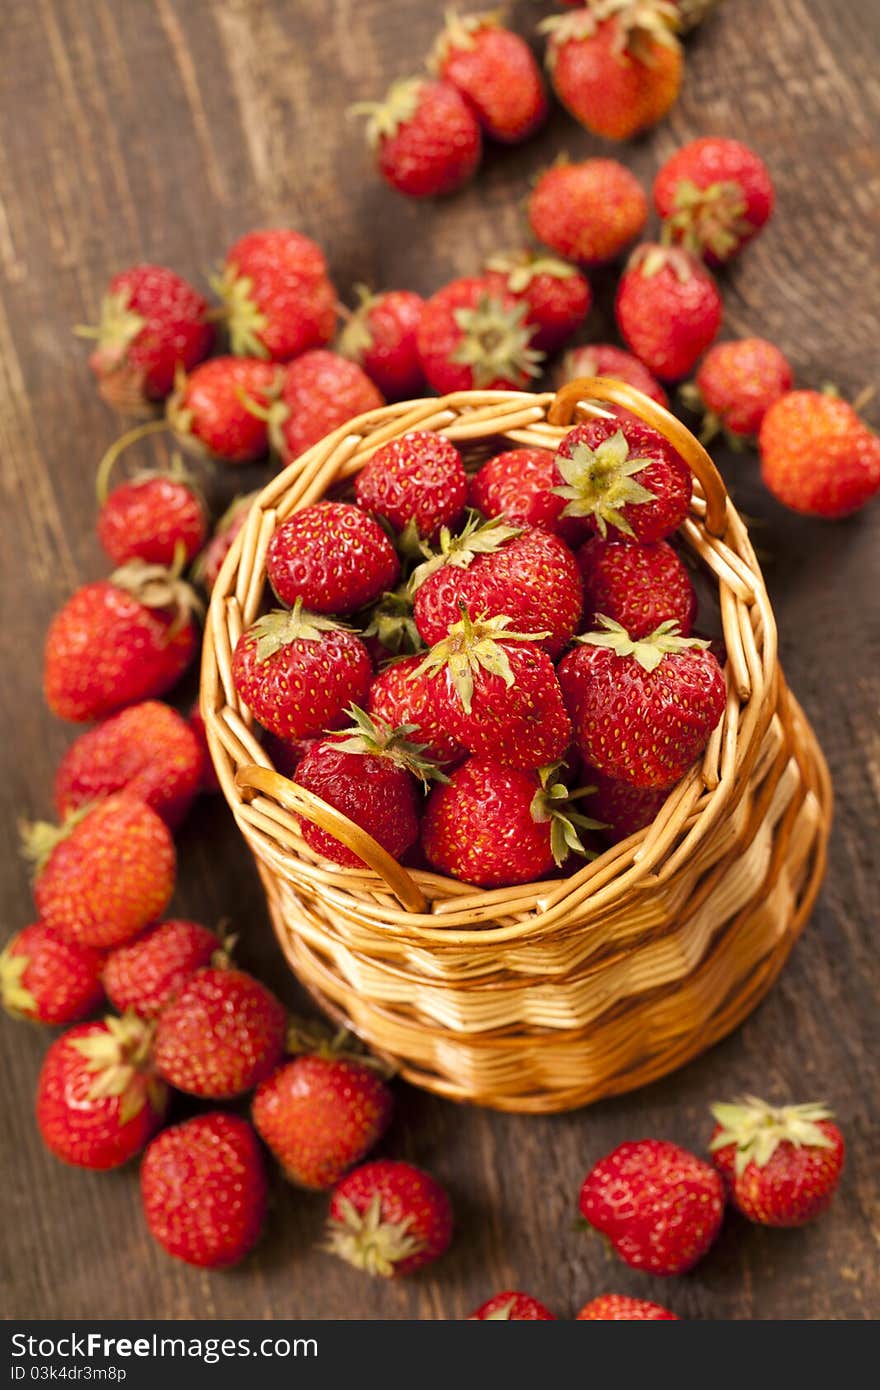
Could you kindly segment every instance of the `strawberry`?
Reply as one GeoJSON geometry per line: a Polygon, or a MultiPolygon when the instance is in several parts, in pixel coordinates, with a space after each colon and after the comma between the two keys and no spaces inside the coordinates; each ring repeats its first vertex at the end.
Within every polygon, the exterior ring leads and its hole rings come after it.
{"type": "Polygon", "coordinates": [[[554,353],[584,322],[592,301],[592,293],[588,281],[573,265],[542,253],[525,251],[493,255],[486,263],[485,272],[488,282],[527,304],[526,321],[534,327],[531,342],[532,348],[547,354],[554,353]]]}
{"type": "MultiPolygon", "coordinates": [[[[181,555],[185,564],[191,563],[204,544],[207,532],[207,514],[204,501],[195,485],[184,469],[179,455],[175,455],[170,469],[163,471],[143,471],[107,493],[107,478],[98,478],[99,513],[97,523],[98,538],[104,551],[117,566],[138,558],[150,564],[172,567],[181,555]]],[[[112,451],[104,457],[114,459],[112,451]]]]}
{"type": "Polygon", "coordinates": [[[216,524],[213,534],[197,558],[192,570],[192,577],[210,594],[234,541],[247,520],[251,506],[258,493],[236,496],[216,524]]]}
{"type": "Polygon", "coordinates": [[[612,778],[593,767],[584,766],[581,779],[590,785],[591,795],[587,807],[599,823],[602,838],[613,845],[645,828],[652,823],[668,796],[668,788],[648,788],[635,786],[631,783],[612,778]]]}
{"type": "Polygon", "coordinates": [[[343,310],[346,320],[336,345],[337,352],[360,366],[386,400],[394,401],[423,395],[425,384],[417,349],[417,333],[424,301],[418,294],[403,290],[394,290],[373,294],[362,284],[355,287],[360,302],[353,314],[343,310]]]}
{"type": "Polygon", "coordinates": [[[505,1291],[492,1297],[483,1304],[470,1316],[470,1320],[556,1320],[554,1315],[536,1299],[525,1293],[518,1291],[505,1291]]]}
{"type": "Polygon", "coordinates": [[[442,767],[447,768],[463,760],[467,750],[440,727],[436,720],[430,686],[427,681],[410,679],[423,660],[423,654],[415,654],[389,664],[375,678],[370,687],[367,707],[368,713],[394,727],[404,724],[412,726],[412,738],[423,746],[424,756],[442,767]]]}
{"type": "Polygon", "coordinates": [[[700,356],[714,340],[720,328],[723,308],[720,294],[713,278],[701,263],[682,248],[671,248],[643,242],[632,255],[618,285],[615,309],[619,329],[628,346],[652,373],[664,381],[677,380],[689,373],[700,356]]]}
{"type": "Polygon", "coordinates": [[[461,16],[450,10],[447,15],[445,28],[436,41],[431,58],[431,69],[458,90],[470,105],[487,136],[502,143],[519,143],[530,137],[544,122],[548,113],[547,98],[539,67],[527,43],[518,35],[502,25],[496,13],[461,16]]]}
{"type": "Polygon", "coordinates": [[[566,503],[554,490],[558,482],[553,452],[546,449],[525,447],[506,451],[489,459],[469,480],[468,504],[488,518],[500,518],[516,526],[541,528],[557,535],[572,545],[576,545],[589,534],[583,519],[562,516],[566,503]]]}
{"type": "Polygon", "coordinates": [[[696,255],[702,255],[712,264],[725,262],[735,255],[761,230],[772,214],[775,196],[773,184],[767,167],[757,154],[737,140],[715,137],[703,137],[688,143],[667,160],[656,175],[653,190],[655,209],[664,223],[664,239],[680,242],[696,255]]]}
{"type": "Polygon", "coordinates": [[[326,262],[319,246],[305,235],[287,228],[252,231],[239,239],[228,251],[222,272],[213,285],[223,302],[232,350],[236,355],[285,362],[306,350],[323,345],[334,336],[336,321],[336,291],[328,276],[326,262]]]}
{"type": "Polygon", "coordinates": [[[829,1208],[839,1183],[844,1163],[845,1143],[829,1109],[821,1104],[774,1106],[751,1095],[734,1104],[714,1104],[711,1111],[717,1123],[709,1146],[716,1166],[726,1182],[734,1205],[751,1221],[771,1227],[797,1227],[810,1221],[829,1208]]]}
{"type": "Polygon", "coordinates": [[[167,405],[167,420],[180,444],[196,456],[219,459],[229,464],[241,464],[260,459],[269,451],[268,425],[264,416],[280,387],[282,373],[276,365],[258,358],[220,356],[202,364],[189,375],[179,379],[167,405]]]}
{"type": "Polygon", "coordinates": [[[637,179],[624,165],[613,159],[598,158],[572,163],[563,158],[544,171],[535,183],[528,201],[528,217],[533,232],[538,239],[564,257],[588,266],[598,266],[621,255],[643,233],[648,213],[647,197],[637,179]]]}
{"type": "Polygon", "coordinates": [[[280,602],[293,605],[298,599],[313,612],[347,614],[366,606],[395,585],[400,573],[399,560],[386,534],[367,512],[349,503],[324,501],[297,511],[274,532],[267,551],[266,567],[269,580],[280,602]]]}
{"type": "Polygon", "coordinates": [[[45,643],[43,686],[47,705],[58,718],[81,722],[103,718],[131,704],[163,694],[175,684],[191,662],[198,646],[198,633],[192,614],[201,608],[195,593],[170,570],[133,560],[103,581],[88,584],[78,589],[51,621],[45,643]]]}
{"type": "Polygon", "coordinates": [[[441,435],[426,431],[412,431],[380,447],[357,476],[354,484],[358,504],[370,514],[383,517],[400,533],[413,526],[417,538],[435,540],[443,526],[451,527],[458,521],[464,508],[467,494],[467,479],[460,453],[452,443],[441,435]]]}
{"type": "MultiPolygon", "coordinates": [[[[312,747],[298,764],[292,780],[338,810],[373,837],[392,856],[399,859],[418,837],[419,797],[416,776],[425,781],[437,771],[422,757],[423,747],[406,742],[413,726],[405,725],[394,728],[383,722],[376,722],[354,704],[347,710],[352,726],[312,747]]],[[[330,833],[303,818],[300,830],[306,843],[317,853],[345,867],[366,868],[362,859],[330,833]]]]}
{"type": "Polygon", "coordinates": [[[532,345],[536,330],[528,321],[528,305],[487,276],[459,278],[438,291],[424,306],[418,333],[418,347],[423,370],[428,383],[441,394],[470,389],[523,389],[531,378],[539,376],[543,355],[532,345]]]}
{"type": "Polygon", "coordinates": [[[791,390],[793,382],[792,368],[782,353],[770,342],[758,337],[720,343],[711,348],[700,363],[694,383],[683,386],[680,394],[687,408],[704,413],[700,438],[706,444],[722,429],[733,446],[757,435],[766,412],[779,398],[791,390]]]}
{"type": "Polygon", "coordinates": [[[460,617],[462,603],[481,618],[505,615],[523,632],[534,634],[555,660],[576,631],[582,613],[582,585],[575,558],[562,540],[544,529],[532,528],[522,532],[494,521],[478,528],[468,527],[456,538],[441,534],[441,551],[416,572],[412,581],[416,587],[413,615],[420,634],[429,646],[443,639],[460,617]]]}
{"type": "Polygon", "coordinates": [[[41,821],[25,828],[25,851],[35,864],[35,902],[42,921],[72,944],[107,950],[130,939],[161,914],[172,895],[175,875],[175,852],[167,826],[148,806],[126,795],[114,795],[71,813],[60,828],[41,821]]]}
{"type": "Polygon", "coordinates": [[[706,640],[681,637],[673,620],[665,622],[643,639],[631,638],[623,627],[600,614],[602,630],[585,635],[560,663],[558,677],[574,729],[575,742],[583,758],[607,775],[643,788],[667,788],[679,780],[702,752],[725,707],[726,692],[723,674],[706,640]]]}
{"type": "Polygon", "coordinates": [[[368,143],[375,153],[379,171],[391,186],[405,195],[418,198],[449,194],[458,190],[474,175],[481,159],[482,145],[480,126],[469,104],[454,86],[447,82],[415,78],[394,82],[382,103],[357,103],[352,113],[367,116],[366,132],[368,143]]]}
{"type": "Polygon", "coordinates": [[[683,637],[689,636],[696,613],[697,599],[687,571],[675,551],[664,541],[643,545],[624,539],[603,539],[597,535],[579,550],[576,557],[584,584],[584,617],[586,630],[594,628],[601,613],[621,624],[635,638],[645,637],[667,619],[675,620],[683,637]]]}
{"type": "Polygon", "coordinates": [[[233,652],[232,673],[236,690],[263,726],[281,738],[296,739],[313,736],[341,721],[345,709],[351,702],[363,703],[372,677],[372,666],[368,652],[356,635],[319,615],[305,611],[297,601],[292,611],[278,610],[268,613],[242,634],[233,652]]]}
{"type": "Polygon", "coordinates": [[[261,1082],[274,1070],[284,1051],[286,1027],[285,1009],[270,990],[248,973],[225,965],[204,967],[192,973],[158,1018],[154,1048],[156,1068],[170,1084],[185,1092],[205,1098],[226,1099],[241,1095],[261,1082]]]}
{"type": "Polygon", "coordinates": [[[412,596],[408,582],[391,591],[387,591],[378,602],[363,615],[366,624],[361,634],[376,669],[395,656],[400,656],[420,650],[424,645],[413,620],[412,596]]]}
{"type": "Polygon", "coordinates": [[[663,0],[643,0],[638,5],[629,0],[591,0],[587,6],[570,15],[545,20],[539,28],[550,35],[546,60],[558,99],[580,123],[595,134],[617,141],[631,139],[658,123],[665,116],[678,97],[683,75],[683,53],[674,33],[678,18],[675,6],[663,0]]]}
{"type": "Polygon", "coordinates": [[[428,861],[441,872],[484,888],[503,887],[540,880],[564,864],[571,852],[593,857],[583,846],[577,830],[597,828],[597,823],[578,814],[569,803],[567,789],[557,778],[560,764],[552,764],[537,771],[526,771],[504,765],[491,756],[472,757],[450,774],[448,781],[431,791],[422,825],[422,844],[428,861]]]}
{"type": "Polygon", "coordinates": [[[289,363],[284,372],[279,398],[269,411],[270,437],[277,451],[288,464],[326,436],[356,416],[378,409],[384,405],[384,399],[374,384],[355,362],[328,350],[318,349],[306,353],[289,363]]]}
{"type": "Polygon", "coordinates": [[[41,1137],[51,1153],[69,1164],[95,1170],[107,1170],[124,1164],[142,1149],[161,1124],[167,1104],[167,1089],[156,1075],[150,1057],[151,1028],[139,1019],[107,1017],[103,1020],[78,1025],[57,1038],[46,1053],[37,1083],[36,1116],[41,1137]]]}
{"type": "Polygon", "coordinates": [[[80,735],[66,751],[54,777],[54,803],[59,817],[110,794],[123,791],[151,807],[173,829],[183,820],[199,789],[204,769],[204,754],[192,729],[176,711],[161,702],[148,701],[130,707],[80,735]]]}
{"type": "Polygon", "coordinates": [[[683,522],[689,510],[692,486],[690,468],[663,435],[637,420],[597,418],[575,426],[564,438],[555,459],[559,485],[556,491],[567,503],[562,516],[585,518],[590,528],[604,537],[620,533],[644,544],[663,540],[683,522]]]}
{"type": "Polygon", "coordinates": [[[185,982],[198,969],[209,964],[221,950],[221,944],[216,934],[198,923],[181,919],[169,919],[150,926],[136,937],[111,951],[104,964],[102,981],[111,1004],[120,1013],[132,1012],[146,1020],[155,1019],[178,993],[185,982]]]}
{"type": "Polygon", "coordinates": [[[347,1035],[331,1039],[308,1032],[305,1037],[293,1036],[302,1053],[283,1065],[257,1087],[251,1113],[254,1125],[291,1182],[310,1190],[330,1189],[350,1167],[361,1161],[380,1139],[391,1122],[393,1095],[369,1057],[345,1051],[347,1035]]]}
{"type": "MultiPolygon", "coordinates": [[[[610,344],[590,344],[571,349],[564,357],[556,375],[557,384],[562,385],[583,377],[603,376],[622,381],[636,388],[652,400],[668,409],[669,402],[665,390],[639,359],[623,349],[610,344]]],[[[620,418],[634,418],[631,412],[602,401],[603,408],[613,412],[620,418]]]]}
{"type": "Polygon", "coordinates": [[[724,1189],[715,1169],[679,1146],[666,1141],[649,1139],[623,1143],[601,1160],[588,1172],[580,1191],[580,1211],[585,1220],[609,1239],[615,1251],[631,1267],[659,1275],[681,1274],[692,1268],[706,1253],[719,1233],[724,1211],[724,1189]]]}
{"type": "Polygon", "coordinates": [[[57,931],[37,921],[11,937],[0,953],[0,1003],[12,1016],[52,1025],[59,1025],[77,1022],[92,1013],[103,1000],[101,977],[103,958],[98,952],[66,941],[57,931]]]}
{"type": "Polygon", "coordinates": [[[866,427],[851,405],[833,395],[812,391],[793,391],[780,398],[766,413],[759,432],[762,481],[780,502],[797,512],[834,519],[851,514],[863,506],[880,491],[880,438],[866,427]]]}
{"type": "Polygon", "coordinates": [[[174,272],[160,266],[141,264],[121,272],[112,278],[101,306],[99,326],[75,328],[76,335],[98,341],[89,361],[104,399],[116,409],[139,414],[170,394],[178,370],[192,371],[211,351],[215,332],[207,317],[208,304],[198,291],[174,272]]]}
{"type": "Polygon", "coordinates": [[[583,1306],[576,1315],[576,1320],[679,1320],[678,1316],[656,1303],[619,1294],[604,1294],[593,1299],[583,1306]]]}
{"type": "Polygon", "coordinates": [[[151,1142],[144,1157],[140,1177],[143,1208],[150,1233],[169,1254],[199,1268],[225,1268],[240,1262],[258,1241],[266,1215],[268,1185],[264,1161],[256,1135],[246,1120],[233,1115],[210,1111],[168,1129],[151,1142]]]}
{"type": "Polygon", "coordinates": [[[571,739],[571,727],[550,657],[526,634],[510,632],[507,616],[472,620],[462,605],[462,619],[449,628],[448,636],[435,644],[410,679],[428,679],[435,721],[452,737],[477,756],[496,758],[509,767],[535,768],[562,756],[571,739]]]}
{"type": "Polygon", "coordinates": [[[409,1274],[435,1260],[447,1250],[452,1240],[453,1217],[448,1195],[434,1178],[419,1168],[402,1161],[380,1160],[365,1164],[353,1170],[334,1187],[331,1196],[326,1249],[375,1277],[397,1277],[409,1274]]]}

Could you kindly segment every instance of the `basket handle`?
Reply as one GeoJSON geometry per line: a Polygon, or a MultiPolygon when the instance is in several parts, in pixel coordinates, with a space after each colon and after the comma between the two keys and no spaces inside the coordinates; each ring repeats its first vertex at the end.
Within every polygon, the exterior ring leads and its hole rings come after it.
{"type": "Polygon", "coordinates": [[[426,900],[421,890],[408,872],[364,830],[335,808],[273,770],[259,765],[252,764],[241,767],[235,774],[235,785],[244,792],[261,792],[271,797],[292,813],[313,823],[336,838],[366,863],[369,868],[383,879],[405,909],[418,913],[426,911],[426,900]]]}
{"type": "Polygon", "coordinates": [[[566,384],[558,390],[547,414],[549,424],[566,427],[576,422],[578,404],[588,400],[607,401],[628,409],[663,435],[683,457],[702,486],[707,508],[705,524],[707,531],[717,538],[723,538],[726,529],[727,493],[722,477],[707,451],[686,426],[662,406],[628,383],[606,377],[583,377],[566,384]]]}

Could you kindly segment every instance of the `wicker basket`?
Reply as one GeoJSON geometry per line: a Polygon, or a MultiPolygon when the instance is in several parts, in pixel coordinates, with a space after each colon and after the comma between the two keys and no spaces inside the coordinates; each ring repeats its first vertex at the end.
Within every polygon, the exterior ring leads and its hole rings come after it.
{"type": "Polygon", "coordinates": [[[201,697],[210,748],[225,795],[258,864],[276,932],[294,972],[324,1009],[398,1064],[404,1078],[438,1093],[500,1109],[536,1113],[569,1109],[652,1081],[688,1061],[742,1021],[772,985],[809,913],[823,876],[831,807],[829,777],[820,750],[778,667],[774,615],[745,529],[707,452],[675,417],[624,384],[599,377],[574,383],[555,395],[486,391],[391,405],[359,417],[312,448],[263,489],[215,584],[205,641],[201,697]],[[415,428],[441,431],[460,447],[470,467],[506,446],[555,446],[575,419],[602,412],[596,400],[626,406],[665,434],[691,465],[695,478],[691,511],[680,536],[717,589],[727,654],[728,705],[702,759],[673,791],[653,824],[566,878],[487,892],[429,872],[407,872],[347,818],[275,772],[232,685],[231,654],[238,637],[267,604],[264,558],[273,530],[287,515],[344,487],[380,445],[415,428]],[[299,812],[332,831],[370,865],[372,872],[345,870],[317,858],[298,834],[299,812]]]}

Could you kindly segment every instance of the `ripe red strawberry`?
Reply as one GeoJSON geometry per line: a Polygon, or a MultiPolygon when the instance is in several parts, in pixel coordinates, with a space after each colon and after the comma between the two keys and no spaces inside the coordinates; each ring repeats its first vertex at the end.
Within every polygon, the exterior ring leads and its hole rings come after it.
{"type": "Polygon", "coordinates": [[[597,418],[576,426],[566,435],[556,455],[555,463],[558,476],[558,494],[567,501],[563,516],[584,517],[591,528],[604,538],[610,529],[612,536],[622,534],[644,544],[659,541],[672,533],[687,516],[693,486],[689,467],[663,435],[641,422],[629,419],[597,418]]]}
{"type": "Polygon", "coordinates": [[[189,375],[179,379],[167,405],[168,422],[182,446],[197,456],[219,459],[229,464],[247,463],[262,458],[269,449],[268,424],[264,416],[280,388],[282,373],[276,365],[261,359],[220,356],[202,364],[189,375]]]}
{"type": "Polygon", "coordinates": [[[680,637],[674,622],[665,622],[643,639],[632,639],[619,624],[600,616],[603,631],[590,633],[560,662],[558,677],[574,729],[574,741],[585,760],[609,776],[646,788],[667,788],[679,780],[704,749],[725,708],[726,694],[724,678],[707,640],[680,637]]]}
{"type": "Polygon", "coordinates": [[[700,356],[718,335],[724,306],[714,280],[702,264],[682,248],[663,247],[655,243],[642,243],[632,255],[619,282],[615,310],[619,329],[628,346],[657,377],[664,381],[676,380],[688,374],[700,356]]]}
{"type": "Polygon", "coordinates": [[[512,528],[493,522],[483,527],[467,528],[458,538],[441,537],[441,554],[430,559],[415,575],[414,619],[421,636],[429,646],[443,639],[460,617],[462,603],[476,616],[492,618],[504,615],[521,632],[541,635],[536,638],[555,660],[576,631],[582,613],[582,585],[576,561],[563,541],[545,529],[533,528],[517,534],[512,528]]]}
{"type": "Polygon", "coordinates": [[[252,231],[239,239],[228,251],[222,273],[213,284],[224,304],[232,351],[237,355],[285,362],[306,350],[323,345],[333,337],[336,324],[336,291],[328,275],[326,262],[320,247],[304,234],[285,228],[252,231]]]}
{"type": "Polygon", "coordinates": [[[509,619],[505,617],[472,620],[464,607],[461,620],[450,627],[448,636],[434,645],[411,679],[427,679],[437,724],[466,748],[481,757],[492,757],[512,767],[535,768],[561,757],[571,740],[571,726],[549,655],[525,635],[509,631],[509,619]]]}
{"type": "Polygon", "coordinates": [[[178,370],[190,371],[209,355],[214,341],[214,327],[207,318],[208,303],[192,286],[173,272],[161,266],[140,264],[113,276],[101,306],[100,324],[95,328],[83,326],[74,330],[79,336],[98,340],[89,362],[103,397],[113,408],[137,414],[170,394],[178,370]]]}
{"type": "Polygon", "coordinates": [[[357,502],[365,511],[385,518],[399,532],[405,532],[408,526],[414,526],[417,538],[433,540],[444,526],[451,527],[458,521],[464,508],[467,494],[467,478],[459,451],[448,439],[429,431],[412,431],[380,447],[357,476],[355,486],[357,502]]]}
{"type": "Polygon", "coordinates": [[[391,1120],[394,1096],[369,1058],[344,1052],[346,1038],[303,1042],[307,1050],[279,1068],[257,1088],[252,1107],[252,1121],[291,1182],[312,1190],[329,1189],[373,1148],[385,1132],[391,1120]]]}
{"type": "Polygon", "coordinates": [[[487,261],[485,269],[487,280],[527,304],[526,322],[534,326],[531,345],[534,349],[547,354],[554,353],[583,323],[591,305],[592,295],[588,281],[573,265],[542,253],[525,251],[494,255],[487,261]]]}
{"type": "Polygon", "coordinates": [[[103,969],[103,984],[111,1004],[120,1013],[132,1012],[145,1019],[155,1019],[178,993],[187,979],[221,952],[221,944],[216,934],[198,923],[182,919],[170,919],[153,924],[136,937],[110,952],[103,969]]]}
{"type": "Polygon", "coordinates": [[[591,787],[591,794],[585,806],[600,825],[599,833],[606,842],[614,844],[645,828],[652,823],[668,796],[668,788],[644,788],[608,776],[595,768],[585,764],[581,773],[581,781],[591,787]]]}
{"type": "Polygon", "coordinates": [[[34,899],[41,919],[68,941],[81,946],[107,950],[131,938],[163,912],[173,892],[175,873],[175,849],[166,825],[148,806],[126,795],[114,795],[71,814],[60,828],[40,821],[25,830],[25,849],[35,865],[34,899]]]}
{"type": "Polygon", "coordinates": [[[170,1084],[185,1092],[205,1098],[226,1099],[241,1095],[266,1078],[276,1067],[285,1049],[286,1017],[283,1006],[270,990],[248,973],[229,966],[205,967],[192,974],[158,1017],[153,1056],[158,1070],[170,1084]]]}
{"type": "Polygon", "coordinates": [[[568,790],[559,779],[559,764],[552,764],[537,771],[525,771],[504,765],[492,757],[473,757],[451,773],[448,781],[434,788],[428,800],[422,825],[422,845],[429,862],[441,872],[482,887],[502,887],[539,880],[566,862],[571,852],[592,857],[580,840],[579,829],[596,829],[597,823],[578,814],[570,803],[568,790]]]}
{"type": "Polygon", "coordinates": [[[479,1307],[471,1316],[470,1320],[556,1320],[554,1315],[536,1299],[525,1293],[518,1291],[505,1291],[494,1296],[479,1307]]]}
{"type": "Polygon", "coordinates": [[[192,570],[192,576],[208,593],[212,591],[224,562],[237,536],[247,520],[251,506],[257,494],[249,493],[235,498],[216,524],[213,534],[197,558],[192,570]]]}
{"type": "Polygon", "coordinates": [[[144,472],[117,486],[107,495],[106,478],[99,478],[98,497],[101,504],[97,522],[98,538],[105,552],[117,566],[138,558],[147,563],[172,567],[182,554],[183,563],[190,564],[204,544],[207,532],[207,515],[204,501],[193,481],[186,473],[179,456],[175,456],[170,470],[144,472]]]}
{"type": "Polygon", "coordinates": [[[470,180],[479,165],[482,149],[480,126],[468,103],[454,86],[447,82],[416,78],[394,82],[382,103],[358,103],[352,110],[368,117],[366,131],[368,143],[375,153],[379,172],[394,189],[411,197],[427,197],[455,192],[470,180]]]}
{"type": "Polygon", "coordinates": [[[98,952],[65,941],[57,931],[39,921],[26,927],[11,937],[0,953],[0,1002],[12,1016],[52,1025],[75,1023],[91,1014],[102,1001],[104,993],[101,982],[103,958],[98,952]]]}
{"type": "Polygon", "coordinates": [[[643,546],[626,539],[603,539],[597,535],[579,550],[576,557],[584,583],[584,628],[589,631],[595,627],[601,613],[620,624],[635,638],[645,637],[667,619],[675,620],[683,637],[689,635],[696,613],[697,604],[696,595],[685,567],[676,552],[664,541],[643,546]]]}
{"type": "Polygon", "coordinates": [[[370,686],[367,705],[368,713],[394,727],[404,724],[413,726],[412,740],[423,745],[424,755],[445,769],[463,760],[467,754],[465,749],[438,725],[428,681],[409,679],[422,663],[425,653],[417,653],[390,664],[380,671],[370,686]]]}
{"type": "MultiPolygon", "coordinates": [[[[610,344],[589,344],[571,349],[563,358],[556,376],[557,385],[562,385],[582,377],[604,376],[619,380],[633,386],[654,401],[667,408],[669,403],[665,390],[639,359],[625,350],[610,344]]],[[[622,418],[634,418],[632,413],[602,401],[603,408],[612,411],[622,418]]]]}
{"type": "Polygon", "coordinates": [[[557,97],[575,118],[593,133],[613,140],[628,140],[653,126],[665,116],[678,97],[683,75],[683,54],[674,32],[678,18],[675,6],[660,0],[651,0],[635,5],[629,0],[591,0],[588,6],[570,15],[545,20],[540,27],[550,34],[546,60],[557,97]]]}
{"type": "Polygon", "coordinates": [[[123,791],[151,807],[173,829],[183,820],[199,789],[204,769],[204,754],[189,724],[174,709],[157,701],[147,701],[124,710],[80,735],[70,746],[58,766],[54,783],[54,803],[59,817],[110,794],[123,791]]]}
{"type": "Polygon", "coordinates": [[[230,1114],[213,1112],[192,1118],[166,1130],[151,1143],[143,1159],[140,1176],[143,1207],[149,1231],[167,1253],[196,1267],[223,1268],[236,1264],[248,1254],[259,1238],[266,1215],[268,1185],[263,1156],[256,1136],[246,1120],[230,1114]]]}
{"type": "Polygon", "coordinates": [[[622,1144],[591,1168],[580,1191],[580,1211],[585,1220],[608,1238],[617,1254],[632,1267],[659,1275],[682,1274],[694,1266],[707,1252],[720,1231],[724,1208],[724,1188],[718,1175],[712,1167],[681,1147],[666,1141],[650,1139],[622,1144]]]}
{"type": "Polygon", "coordinates": [[[703,255],[712,264],[727,261],[760,231],[772,214],[775,197],[773,184],[767,167],[757,154],[739,141],[716,137],[703,137],[690,142],[678,150],[658,171],[653,188],[654,205],[663,222],[665,238],[680,242],[696,255],[703,255]]]}
{"type": "Polygon", "coordinates": [[[337,351],[360,366],[386,400],[394,401],[423,395],[425,385],[417,348],[417,333],[424,301],[418,294],[403,290],[394,290],[373,294],[362,284],[355,289],[359,299],[358,308],[348,316],[336,345],[337,351]]]}
{"type": "Polygon", "coordinates": [[[880,491],[880,438],[867,428],[850,404],[836,397],[816,391],[793,391],[780,398],[766,413],[759,432],[762,481],[780,502],[797,512],[834,519],[851,514],[863,506],[880,491]]]}
{"type": "Polygon", "coordinates": [[[567,503],[552,490],[558,485],[553,452],[547,449],[523,447],[507,451],[488,460],[469,480],[468,504],[488,518],[500,518],[515,526],[538,527],[558,535],[570,545],[578,545],[590,532],[581,518],[561,516],[567,503]]]}
{"type": "Polygon", "coordinates": [[[432,68],[442,78],[456,87],[473,109],[485,133],[493,139],[505,143],[518,143],[530,137],[543,123],[548,113],[547,97],[539,67],[528,45],[520,36],[503,26],[495,13],[461,16],[450,10],[447,14],[446,26],[435,43],[431,63],[432,68]]]}
{"type": "Polygon", "coordinates": [[[528,305],[484,276],[457,279],[438,291],[424,306],[418,333],[418,347],[423,370],[428,383],[441,394],[470,389],[524,389],[531,378],[539,376],[543,355],[532,345],[536,330],[528,321],[528,305]]]}
{"type": "Polygon", "coordinates": [[[576,1316],[576,1320],[679,1320],[678,1316],[656,1303],[619,1294],[605,1294],[595,1298],[583,1306],[576,1316]]]}
{"type": "Polygon", "coordinates": [[[576,163],[560,160],[544,171],[533,187],[528,204],[529,221],[535,236],[562,256],[588,266],[598,266],[619,256],[642,234],[647,220],[648,202],[642,187],[629,169],[614,159],[595,158],[576,163]]]}
{"type": "Polygon", "coordinates": [[[81,1024],[64,1033],[48,1048],[37,1083],[36,1117],[42,1139],[52,1153],[69,1164],[95,1170],[107,1170],[124,1164],[142,1149],[161,1124],[167,1104],[167,1089],[157,1076],[150,1058],[151,1028],[139,1019],[108,1017],[101,1021],[81,1024]]]}
{"type": "Polygon", "coordinates": [[[700,439],[708,444],[721,429],[734,448],[748,437],[756,437],[767,410],[782,396],[792,389],[793,369],[779,349],[765,339],[751,338],[720,343],[711,348],[700,363],[694,382],[682,386],[680,394],[687,407],[703,415],[700,439]]]}
{"type": "Polygon", "coordinates": [[[198,643],[197,627],[191,615],[201,607],[193,591],[169,570],[134,560],[113,573],[108,580],[91,583],[79,588],[52,620],[45,641],[43,685],[47,705],[58,718],[81,722],[100,719],[136,702],[166,693],[178,680],[195,656],[198,643]]]}
{"type": "Polygon", "coordinates": [[[264,727],[284,740],[312,737],[341,722],[345,709],[351,702],[363,704],[372,678],[372,664],[365,646],[354,633],[340,627],[331,620],[304,610],[298,602],[292,611],[276,610],[261,618],[241,635],[233,655],[232,671],[236,690],[264,727]]]}
{"type": "Polygon", "coordinates": [[[367,1273],[382,1277],[397,1277],[409,1274],[435,1260],[447,1250],[452,1240],[453,1217],[448,1195],[434,1178],[419,1168],[402,1161],[380,1160],[365,1164],[353,1170],[334,1187],[330,1201],[330,1217],[327,1233],[327,1249],[367,1273]]]}
{"type": "Polygon", "coordinates": [[[717,1168],[724,1178],[735,1206],[750,1220],[771,1227],[795,1227],[811,1221],[829,1207],[838,1186],[844,1163],[845,1143],[829,1109],[821,1104],[774,1106],[751,1095],[738,1102],[712,1105],[712,1113],[717,1123],[709,1146],[717,1168]]]}
{"type": "Polygon", "coordinates": [[[267,575],[277,596],[284,604],[293,605],[297,599],[314,612],[348,614],[368,605],[396,584],[400,573],[399,561],[394,548],[382,528],[362,509],[349,503],[324,501],[297,511],[276,530],[269,544],[266,560],[267,575]]]}
{"type": "Polygon", "coordinates": [[[290,362],[284,372],[279,398],[270,412],[270,437],[274,447],[286,463],[291,462],[324,437],[355,417],[384,406],[384,399],[374,384],[355,362],[329,350],[317,349],[306,353],[290,362]]]}
{"type": "MultiPolygon", "coordinates": [[[[404,725],[393,729],[386,723],[377,724],[355,704],[347,710],[353,724],[343,731],[345,736],[332,736],[311,748],[297,766],[293,780],[360,826],[394,857],[399,859],[418,837],[420,801],[416,776],[425,781],[437,771],[421,755],[421,746],[406,742],[412,726],[404,725]]],[[[365,868],[363,860],[333,835],[301,817],[301,832],[306,843],[317,853],[345,867],[365,868]]]]}

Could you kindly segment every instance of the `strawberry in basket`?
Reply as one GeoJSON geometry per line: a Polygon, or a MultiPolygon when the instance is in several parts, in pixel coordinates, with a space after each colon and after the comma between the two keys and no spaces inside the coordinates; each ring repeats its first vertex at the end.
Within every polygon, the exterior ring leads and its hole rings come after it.
{"type": "Polygon", "coordinates": [[[562,516],[567,503],[556,491],[559,481],[555,468],[554,453],[546,448],[522,447],[505,451],[490,458],[469,480],[468,504],[489,519],[498,518],[521,528],[537,527],[554,533],[571,545],[576,545],[588,537],[589,529],[582,518],[562,516]]]}

